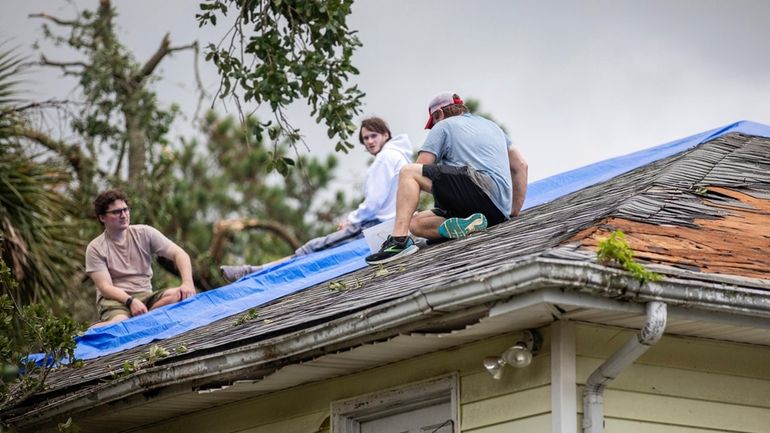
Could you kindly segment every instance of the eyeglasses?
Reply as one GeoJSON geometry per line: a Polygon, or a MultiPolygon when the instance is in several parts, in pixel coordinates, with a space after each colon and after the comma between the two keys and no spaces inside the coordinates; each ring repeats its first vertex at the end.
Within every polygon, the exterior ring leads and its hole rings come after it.
{"type": "Polygon", "coordinates": [[[130,213],[130,209],[129,207],[125,207],[123,208],[115,209],[113,210],[105,211],[104,214],[111,214],[115,216],[119,216],[124,213],[128,214],[130,213]]]}

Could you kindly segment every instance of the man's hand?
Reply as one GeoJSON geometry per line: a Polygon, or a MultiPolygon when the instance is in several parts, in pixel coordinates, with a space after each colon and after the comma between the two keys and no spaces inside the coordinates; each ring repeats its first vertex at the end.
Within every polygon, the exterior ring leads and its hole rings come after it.
{"type": "Polygon", "coordinates": [[[181,248],[175,244],[172,244],[163,255],[168,258],[174,261],[176,266],[179,271],[182,281],[181,285],[173,289],[179,292],[179,301],[186,299],[195,295],[196,291],[193,282],[191,261],[188,254],[181,248]]]}
{"type": "Polygon", "coordinates": [[[187,284],[183,284],[178,287],[174,289],[179,291],[180,301],[191,297],[195,295],[196,294],[196,290],[193,285],[187,284]]]}
{"type": "Polygon", "coordinates": [[[350,225],[349,221],[346,219],[343,220],[343,221],[338,224],[337,229],[338,231],[344,229],[350,225]]]}
{"type": "Polygon", "coordinates": [[[132,317],[147,313],[148,311],[147,307],[146,306],[143,302],[138,299],[134,298],[131,304],[129,310],[130,308],[131,315],[132,317]]]}

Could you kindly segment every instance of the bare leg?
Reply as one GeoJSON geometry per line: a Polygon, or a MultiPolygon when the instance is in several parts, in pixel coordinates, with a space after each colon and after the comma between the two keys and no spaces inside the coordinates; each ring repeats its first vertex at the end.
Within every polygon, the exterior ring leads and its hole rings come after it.
{"type": "Polygon", "coordinates": [[[173,304],[179,302],[181,299],[181,291],[178,289],[172,289],[164,292],[162,296],[156,301],[150,309],[151,310],[167,305],[173,304]]]}
{"type": "Polygon", "coordinates": [[[419,202],[420,191],[432,192],[432,181],[428,178],[422,175],[422,164],[408,164],[401,169],[399,176],[399,182],[397,194],[396,215],[392,236],[398,237],[408,235],[412,217],[416,210],[419,202]]]}
{"type": "Polygon", "coordinates": [[[119,322],[125,320],[129,318],[129,316],[124,314],[121,314],[117,315],[111,319],[106,321],[97,322],[89,326],[89,329],[107,325],[110,324],[119,322]]]}
{"type": "Polygon", "coordinates": [[[436,215],[431,211],[423,211],[414,215],[411,221],[410,228],[411,233],[417,236],[429,239],[440,239],[443,238],[439,235],[438,228],[447,219],[436,215]]]}

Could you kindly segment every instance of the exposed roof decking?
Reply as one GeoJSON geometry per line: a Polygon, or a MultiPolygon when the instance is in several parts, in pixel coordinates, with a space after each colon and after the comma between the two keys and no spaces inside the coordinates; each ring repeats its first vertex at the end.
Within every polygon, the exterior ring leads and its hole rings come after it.
{"type": "Polygon", "coordinates": [[[770,169],[767,139],[736,137],[727,140],[717,140],[690,152],[687,159],[661,175],[652,188],[621,206],[615,214],[575,235],[572,240],[580,241],[583,246],[595,249],[600,239],[606,238],[612,230],[622,230],[637,258],[647,261],[704,272],[764,279],[770,278],[770,169]]]}

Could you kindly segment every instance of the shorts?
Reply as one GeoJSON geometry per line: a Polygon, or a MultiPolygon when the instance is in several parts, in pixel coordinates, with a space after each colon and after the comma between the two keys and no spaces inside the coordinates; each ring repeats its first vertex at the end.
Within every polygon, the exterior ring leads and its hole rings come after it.
{"type": "MultiPolygon", "coordinates": [[[[119,314],[123,314],[132,317],[130,309],[120,302],[116,300],[108,299],[101,297],[97,303],[97,308],[100,321],[106,321],[110,320],[119,314]]],[[[130,295],[135,299],[142,301],[146,306],[148,310],[155,304],[168,289],[157,291],[149,291],[136,293],[130,295]]]]}
{"type": "Polygon", "coordinates": [[[425,164],[422,169],[422,175],[432,180],[432,192],[436,207],[431,211],[436,215],[447,219],[453,217],[464,218],[476,213],[482,213],[487,218],[488,226],[493,226],[507,220],[506,216],[498,209],[488,196],[470,177],[468,167],[459,167],[443,165],[425,164]]]}

